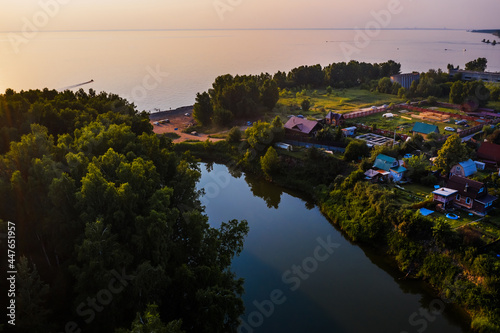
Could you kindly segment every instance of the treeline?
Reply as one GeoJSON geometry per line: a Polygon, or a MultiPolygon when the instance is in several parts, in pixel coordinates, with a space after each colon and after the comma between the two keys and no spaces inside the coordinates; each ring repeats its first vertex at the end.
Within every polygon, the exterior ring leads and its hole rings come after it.
{"type": "Polygon", "coordinates": [[[214,124],[218,126],[227,126],[235,119],[257,116],[264,111],[272,110],[279,99],[279,89],[301,89],[322,87],[345,88],[359,86],[381,78],[400,73],[400,64],[390,60],[384,63],[378,64],[361,63],[353,60],[348,63],[343,62],[330,64],[323,69],[321,65],[301,66],[293,69],[288,73],[279,71],[273,75],[268,74],[236,76],[228,75],[218,76],[209,91],[197,94],[193,115],[196,121],[203,126],[214,124]]]}
{"type": "Polygon", "coordinates": [[[332,221],[348,234],[351,239],[386,248],[388,252],[394,256],[403,274],[424,279],[436,287],[444,303],[455,303],[465,308],[472,316],[471,328],[478,332],[500,332],[500,264],[495,253],[481,253],[479,249],[484,244],[480,237],[466,227],[455,232],[444,218],[434,222],[409,207],[397,205],[398,194],[379,186],[360,181],[363,177],[363,171],[356,171],[346,178],[340,177],[328,188],[324,185],[319,194],[322,212],[332,221]]]}
{"type": "Polygon", "coordinates": [[[263,74],[256,76],[247,75],[243,76],[234,76],[228,74],[217,77],[209,92],[198,93],[196,97],[196,102],[194,106],[193,116],[198,123],[203,126],[214,124],[218,126],[228,126],[233,120],[251,116],[256,116],[264,110],[272,110],[276,104],[279,98],[279,91],[276,83],[269,74],[263,74]]]}
{"type": "MultiPolygon", "coordinates": [[[[0,98],[0,126],[2,145],[0,156],[0,232],[7,233],[8,220],[16,225],[16,249],[17,277],[16,302],[17,316],[15,332],[109,332],[121,327],[132,327],[132,331],[199,332],[234,332],[239,324],[238,318],[244,311],[242,299],[243,282],[230,271],[231,259],[242,251],[243,239],[248,230],[246,222],[230,221],[215,229],[209,226],[198,198],[199,194],[195,186],[200,174],[194,159],[188,155],[181,157],[173,151],[171,140],[153,133],[147,114],[138,114],[134,106],[118,96],[104,93],[39,90],[16,92],[8,90],[0,98]]],[[[6,242],[1,242],[2,252],[7,253],[6,242]]],[[[3,290],[8,290],[5,279],[1,282],[3,290]]]]}
{"type": "Polygon", "coordinates": [[[391,60],[384,63],[377,63],[373,64],[352,60],[348,63],[343,62],[337,63],[333,63],[323,68],[319,65],[309,66],[301,66],[293,69],[287,73],[279,71],[273,77],[279,88],[297,88],[301,89],[310,88],[316,88],[329,86],[333,88],[346,88],[358,86],[369,82],[400,73],[401,65],[391,60]]]}
{"type": "MultiPolygon", "coordinates": [[[[478,108],[487,106],[489,101],[500,101],[500,86],[493,84],[488,84],[481,81],[473,81],[465,82],[461,81],[461,73],[452,77],[447,73],[439,69],[437,70],[431,69],[427,72],[421,73],[419,79],[413,82],[410,87],[406,89],[396,82],[391,82],[390,77],[384,77],[376,82],[372,82],[367,88],[381,92],[396,95],[400,98],[409,100],[417,98],[427,98],[431,97],[431,101],[440,98],[447,98],[451,104],[455,104],[464,105],[465,110],[473,110],[478,108]]],[[[484,71],[486,67],[487,61],[485,58],[479,58],[466,64],[466,68],[471,70],[484,71]]],[[[453,65],[449,64],[448,69],[454,69],[453,65]]]]}

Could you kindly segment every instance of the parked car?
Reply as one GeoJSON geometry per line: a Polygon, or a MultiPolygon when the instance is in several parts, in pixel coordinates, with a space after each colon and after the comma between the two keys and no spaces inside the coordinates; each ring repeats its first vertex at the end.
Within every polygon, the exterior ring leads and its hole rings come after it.
{"type": "Polygon", "coordinates": [[[448,126],[443,129],[446,131],[450,131],[454,132],[456,130],[453,128],[448,126]]]}

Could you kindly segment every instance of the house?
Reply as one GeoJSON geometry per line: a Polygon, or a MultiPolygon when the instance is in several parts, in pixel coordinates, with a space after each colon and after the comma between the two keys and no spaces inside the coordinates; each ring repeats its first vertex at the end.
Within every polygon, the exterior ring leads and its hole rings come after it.
{"type": "Polygon", "coordinates": [[[488,142],[483,142],[477,152],[477,157],[487,164],[488,166],[497,167],[495,166],[500,166],[500,145],[488,142]]]}
{"type": "Polygon", "coordinates": [[[467,161],[461,162],[453,166],[451,170],[450,171],[450,177],[454,175],[457,175],[463,177],[468,177],[478,172],[477,171],[476,163],[470,159],[467,161]]]}
{"type": "Polygon", "coordinates": [[[498,198],[488,194],[487,189],[482,182],[475,181],[464,177],[453,175],[448,181],[446,188],[458,191],[454,197],[454,203],[455,205],[471,211],[479,215],[485,215],[491,208],[493,202],[498,198]]]}
{"type": "Polygon", "coordinates": [[[412,83],[415,81],[419,80],[420,76],[421,75],[417,72],[412,72],[414,73],[407,73],[394,75],[390,77],[392,83],[399,83],[403,87],[406,89],[410,89],[412,83]]]}
{"type": "Polygon", "coordinates": [[[364,174],[365,176],[365,180],[370,180],[373,182],[374,182],[378,181],[381,175],[380,173],[372,169],[368,169],[364,174]]]}
{"type": "Polygon", "coordinates": [[[412,130],[413,134],[419,134],[423,136],[425,140],[429,134],[432,133],[439,133],[439,130],[437,126],[419,122],[416,122],[412,130]]]}
{"type": "Polygon", "coordinates": [[[344,135],[344,136],[348,137],[346,136],[353,136],[357,128],[354,126],[352,127],[343,128],[342,131],[344,135]]]}
{"type": "Polygon", "coordinates": [[[389,180],[390,174],[391,173],[383,170],[377,170],[369,169],[364,173],[365,177],[364,180],[369,180],[373,183],[380,181],[385,181],[389,180]]]}
{"type": "Polygon", "coordinates": [[[321,125],[316,121],[306,119],[294,116],[287,121],[288,122],[284,125],[285,133],[289,135],[307,137],[315,135],[317,131],[321,129],[321,125]]]}
{"type": "Polygon", "coordinates": [[[438,202],[442,204],[443,209],[446,209],[450,204],[452,205],[456,196],[458,192],[458,190],[450,189],[451,188],[442,187],[432,192],[433,194],[433,200],[434,202],[438,202]]]}
{"type": "Polygon", "coordinates": [[[449,69],[449,74],[452,79],[456,74],[461,74],[461,77],[462,81],[467,81],[482,80],[480,81],[486,82],[499,83],[500,81],[500,73],[488,72],[484,72],[464,70],[454,69],[449,69]]]}
{"type": "Polygon", "coordinates": [[[344,120],[344,118],[342,114],[335,113],[330,111],[326,116],[325,119],[326,123],[332,125],[336,126],[340,126],[343,124],[344,120]]]}
{"type": "Polygon", "coordinates": [[[401,181],[407,169],[401,165],[400,166],[400,161],[392,157],[383,154],[379,154],[376,158],[375,162],[373,167],[384,171],[389,172],[390,176],[393,180],[393,181],[397,182],[401,181]]]}

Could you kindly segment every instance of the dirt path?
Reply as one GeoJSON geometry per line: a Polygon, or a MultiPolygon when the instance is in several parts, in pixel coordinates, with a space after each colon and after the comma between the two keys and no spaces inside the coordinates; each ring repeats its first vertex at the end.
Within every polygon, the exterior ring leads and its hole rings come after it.
{"type": "Polygon", "coordinates": [[[209,138],[207,134],[199,133],[195,135],[184,133],[182,131],[195,123],[192,116],[193,107],[183,107],[170,111],[164,111],[157,113],[150,114],[150,122],[153,126],[154,133],[159,134],[169,133],[169,132],[178,134],[181,137],[173,140],[174,143],[185,142],[183,141],[191,140],[206,141],[207,139],[212,142],[220,141],[224,139],[209,138]],[[160,124],[157,122],[168,119],[169,123],[160,124]]]}

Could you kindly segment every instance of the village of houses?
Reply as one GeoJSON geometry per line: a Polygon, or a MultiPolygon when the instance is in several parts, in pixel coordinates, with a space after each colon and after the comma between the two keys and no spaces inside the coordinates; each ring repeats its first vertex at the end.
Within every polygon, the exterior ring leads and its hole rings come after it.
{"type": "MultiPolygon", "coordinates": [[[[437,174],[437,183],[421,198],[413,197],[422,201],[432,198],[434,210],[421,207],[420,214],[427,215],[445,216],[453,226],[462,226],[481,220],[491,212],[499,202],[497,197],[488,193],[485,183],[471,179],[481,175],[500,174],[500,145],[490,142],[479,141],[474,138],[480,137],[486,125],[492,130],[499,129],[500,115],[491,110],[477,110],[473,112],[459,112],[460,106],[455,106],[445,103],[440,103],[442,107],[457,109],[454,113],[439,110],[439,108],[426,108],[420,105],[407,104],[374,107],[343,114],[330,111],[323,119],[307,119],[301,115],[290,116],[285,125],[286,140],[276,146],[290,150],[293,146],[317,147],[328,153],[341,152],[345,151],[345,145],[329,145],[314,140],[315,134],[327,124],[342,127],[343,136],[365,141],[369,148],[384,145],[393,146],[410,140],[413,135],[420,134],[426,141],[430,138],[443,142],[452,134],[458,134],[463,142],[471,140],[479,147],[476,152],[471,154],[471,158],[450,166],[451,170],[447,175],[437,174]],[[396,126],[394,131],[378,129],[366,125],[362,122],[368,117],[381,117],[388,121],[399,118],[406,119],[411,126],[405,134],[398,130],[401,126],[396,126]],[[444,127],[444,131],[439,129],[444,127]]],[[[388,184],[403,192],[407,186],[412,186],[412,181],[407,175],[407,159],[423,153],[432,165],[436,158],[417,149],[410,154],[406,154],[399,159],[381,154],[377,155],[371,168],[365,172],[365,181],[388,184]]],[[[500,230],[500,219],[494,218],[498,225],[495,229],[500,230]]]]}

